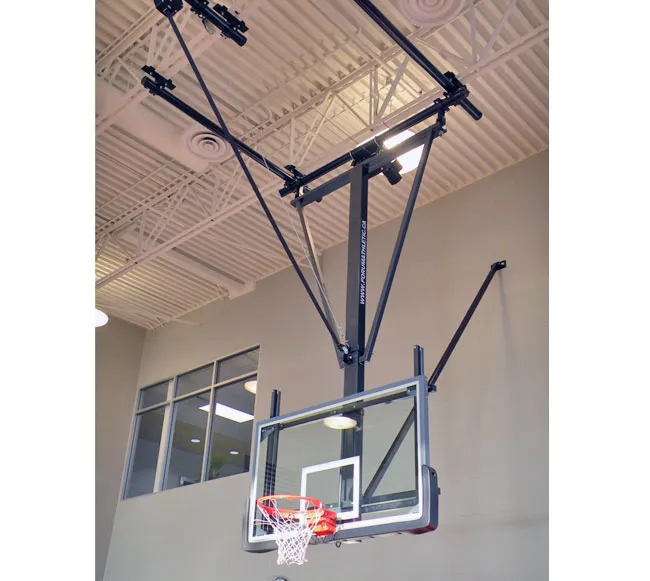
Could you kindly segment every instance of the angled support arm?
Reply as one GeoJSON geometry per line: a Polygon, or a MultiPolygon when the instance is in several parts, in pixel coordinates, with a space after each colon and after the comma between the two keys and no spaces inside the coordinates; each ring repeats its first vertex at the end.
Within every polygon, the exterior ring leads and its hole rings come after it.
{"type": "Polygon", "coordinates": [[[325,314],[321,308],[282,233],[245,162],[242,157],[239,144],[231,134],[183,38],[175,22],[171,12],[165,13],[182,49],[212,110],[218,121],[224,137],[231,146],[239,164],[277,237],[320,317],[330,335],[341,351],[346,350],[346,346],[340,344],[335,331],[331,326],[325,314]]]}
{"type": "Polygon", "coordinates": [[[480,302],[497,271],[504,269],[507,265],[505,259],[492,264],[489,272],[455,333],[428,381],[430,391],[436,389],[436,382],[447,363],[480,302]]]}
{"type": "Polygon", "coordinates": [[[370,361],[389,296],[411,219],[429,156],[433,139],[444,133],[444,114],[441,114],[436,124],[429,129],[421,156],[413,182],[393,251],[371,329],[369,335],[365,352],[363,358],[364,362],[370,361]]]}
{"type": "Polygon", "coordinates": [[[373,497],[376,490],[391,464],[393,460],[415,420],[415,403],[413,408],[409,413],[386,454],[382,460],[378,468],[367,487],[363,493],[362,502],[366,502],[373,497]]]}
{"type": "MultiPolygon", "coordinates": [[[[506,268],[506,260],[493,263],[489,272],[452,339],[428,381],[429,391],[435,390],[435,383],[442,372],[453,351],[494,276],[497,271],[506,268]]],[[[363,494],[364,501],[372,497],[388,469],[415,420],[415,408],[413,408],[407,416],[396,436],[363,494]]],[[[417,376],[423,369],[423,355],[420,346],[415,346],[414,351],[414,367],[417,376]]]]}
{"type": "MultiPolygon", "coordinates": [[[[304,209],[301,204],[297,204],[296,209],[299,216],[305,242],[307,248],[308,258],[316,280],[321,300],[322,307],[330,324],[333,328],[337,328],[336,320],[332,310],[318,258],[316,255],[315,247],[307,219],[304,213],[304,209]]],[[[344,367],[342,354],[335,342],[334,344],[336,354],[340,368],[344,367]]]]}
{"type": "MultiPolygon", "coordinates": [[[[175,88],[172,82],[158,73],[153,66],[145,66],[141,68],[150,77],[142,77],[141,84],[152,94],[160,97],[168,103],[216,135],[226,140],[225,132],[221,127],[179,98],[170,91],[175,88]]],[[[279,178],[285,181],[292,181],[295,176],[249,146],[231,134],[232,140],[243,153],[279,178]]]]}

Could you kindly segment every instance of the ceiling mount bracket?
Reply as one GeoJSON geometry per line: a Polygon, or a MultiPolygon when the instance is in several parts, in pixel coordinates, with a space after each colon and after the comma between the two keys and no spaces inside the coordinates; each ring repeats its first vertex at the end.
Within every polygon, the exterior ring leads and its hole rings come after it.
{"type": "Polygon", "coordinates": [[[155,8],[160,12],[165,15],[174,15],[182,9],[182,0],[154,0],[155,8]]]}
{"type": "MultiPolygon", "coordinates": [[[[171,79],[168,79],[156,71],[155,67],[146,65],[140,69],[144,72],[149,75],[153,78],[153,82],[157,88],[162,89],[166,89],[171,90],[175,89],[175,86],[171,79]]],[[[155,94],[153,90],[150,89],[151,94],[155,94]]]]}
{"type": "Polygon", "coordinates": [[[185,0],[190,6],[191,12],[197,14],[207,31],[211,34],[218,30],[223,37],[232,39],[238,46],[244,46],[248,39],[242,34],[248,31],[247,25],[234,14],[229,11],[227,7],[221,4],[215,4],[211,9],[208,0],[185,0]]]}

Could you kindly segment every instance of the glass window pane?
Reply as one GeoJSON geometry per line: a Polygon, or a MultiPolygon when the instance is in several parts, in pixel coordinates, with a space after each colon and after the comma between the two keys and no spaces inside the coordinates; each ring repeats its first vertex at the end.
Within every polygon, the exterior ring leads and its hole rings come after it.
{"type": "Polygon", "coordinates": [[[171,447],[164,489],[170,489],[200,482],[210,399],[210,391],[175,403],[175,414],[171,442],[171,447]]]}
{"type": "Polygon", "coordinates": [[[249,470],[255,399],[255,395],[244,388],[244,380],[215,390],[215,404],[211,436],[210,459],[207,479],[213,479],[245,472],[249,470]]]}
{"type": "Polygon", "coordinates": [[[162,403],[167,400],[169,380],[167,380],[158,384],[142,389],[140,393],[140,400],[138,409],[142,409],[151,406],[162,403]]]}
{"type": "Polygon", "coordinates": [[[166,406],[138,415],[137,420],[131,468],[128,478],[126,494],[126,498],[129,498],[153,492],[165,410],[166,406]]]}
{"type": "Polygon", "coordinates": [[[217,384],[239,376],[257,371],[258,367],[259,353],[259,347],[250,351],[222,360],[218,364],[217,384]]]}
{"type": "Polygon", "coordinates": [[[181,396],[212,385],[212,377],[214,364],[210,364],[188,373],[178,376],[176,390],[176,396],[181,396]]]}

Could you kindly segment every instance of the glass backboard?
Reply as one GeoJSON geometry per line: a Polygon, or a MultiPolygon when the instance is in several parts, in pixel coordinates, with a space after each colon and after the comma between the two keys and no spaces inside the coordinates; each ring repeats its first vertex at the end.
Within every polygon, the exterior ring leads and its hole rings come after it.
{"type": "MultiPolygon", "coordinates": [[[[300,495],[318,499],[337,514],[337,533],[327,540],[333,541],[427,528],[431,526],[432,471],[429,467],[427,385],[424,376],[411,379],[259,422],[255,429],[256,444],[253,456],[253,468],[249,504],[245,521],[245,549],[254,551],[267,548],[275,538],[255,504],[258,499],[270,495],[300,495]]],[[[435,484],[436,516],[437,521],[437,484],[435,484]]]]}

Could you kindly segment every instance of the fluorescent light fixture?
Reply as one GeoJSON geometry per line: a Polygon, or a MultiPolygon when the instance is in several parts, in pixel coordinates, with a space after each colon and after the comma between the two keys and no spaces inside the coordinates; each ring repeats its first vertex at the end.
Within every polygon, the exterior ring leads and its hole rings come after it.
{"type": "MultiPolygon", "coordinates": [[[[403,175],[417,168],[423,151],[424,146],[422,145],[398,157],[397,159],[402,166],[402,170],[399,173],[403,175]]],[[[397,135],[390,138],[384,141],[384,145],[389,149],[391,149],[400,143],[413,136],[413,132],[409,130],[405,130],[397,135]]]]}
{"type": "Polygon", "coordinates": [[[95,326],[98,327],[104,326],[108,321],[108,316],[102,311],[98,309],[95,309],[95,326]]]}
{"type": "Polygon", "coordinates": [[[194,438],[190,439],[191,443],[200,443],[200,439],[194,438]]]}
{"type": "Polygon", "coordinates": [[[244,388],[251,393],[256,394],[257,390],[257,380],[252,380],[244,383],[244,388]]]}
{"type": "Polygon", "coordinates": [[[342,430],[352,428],[357,426],[357,422],[352,418],[340,415],[325,418],[323,421],[325,425],[329,428],[333,429],[342,430]]]}
{"type": "MultiPolygon", "coordinates": [[[[252,420],[254,416],[240,410],[218,403],[215,404],[215,415],[229,419],[238,423],[243,423],[252,420]]],[[[209,413],[209,404],[207,404],[198,408],[209,413]]]]}
{"type": "MultiPolygon", "coordinates": [[[[403,175],[410,172],[418,166],[423,150],[424,146],[422,145],[398,157],[397,158],[402,167],[399,173],[403,175]]],[[[409,130],[404,131],[387,139],[383,142],[387,149],[391,149],[400,143],[413,136],[413,132],[409,130]]],[[[385,131],[363,141],[360,146],[374,138],[380,138],[382,133],[388,130],[385,131]]]]}
{"type": "Polygon", "coordinates": [[[229,454],[234,455],[239,455],[239,452],[236,450],[231,450],[230,449],[229,454]]]}

